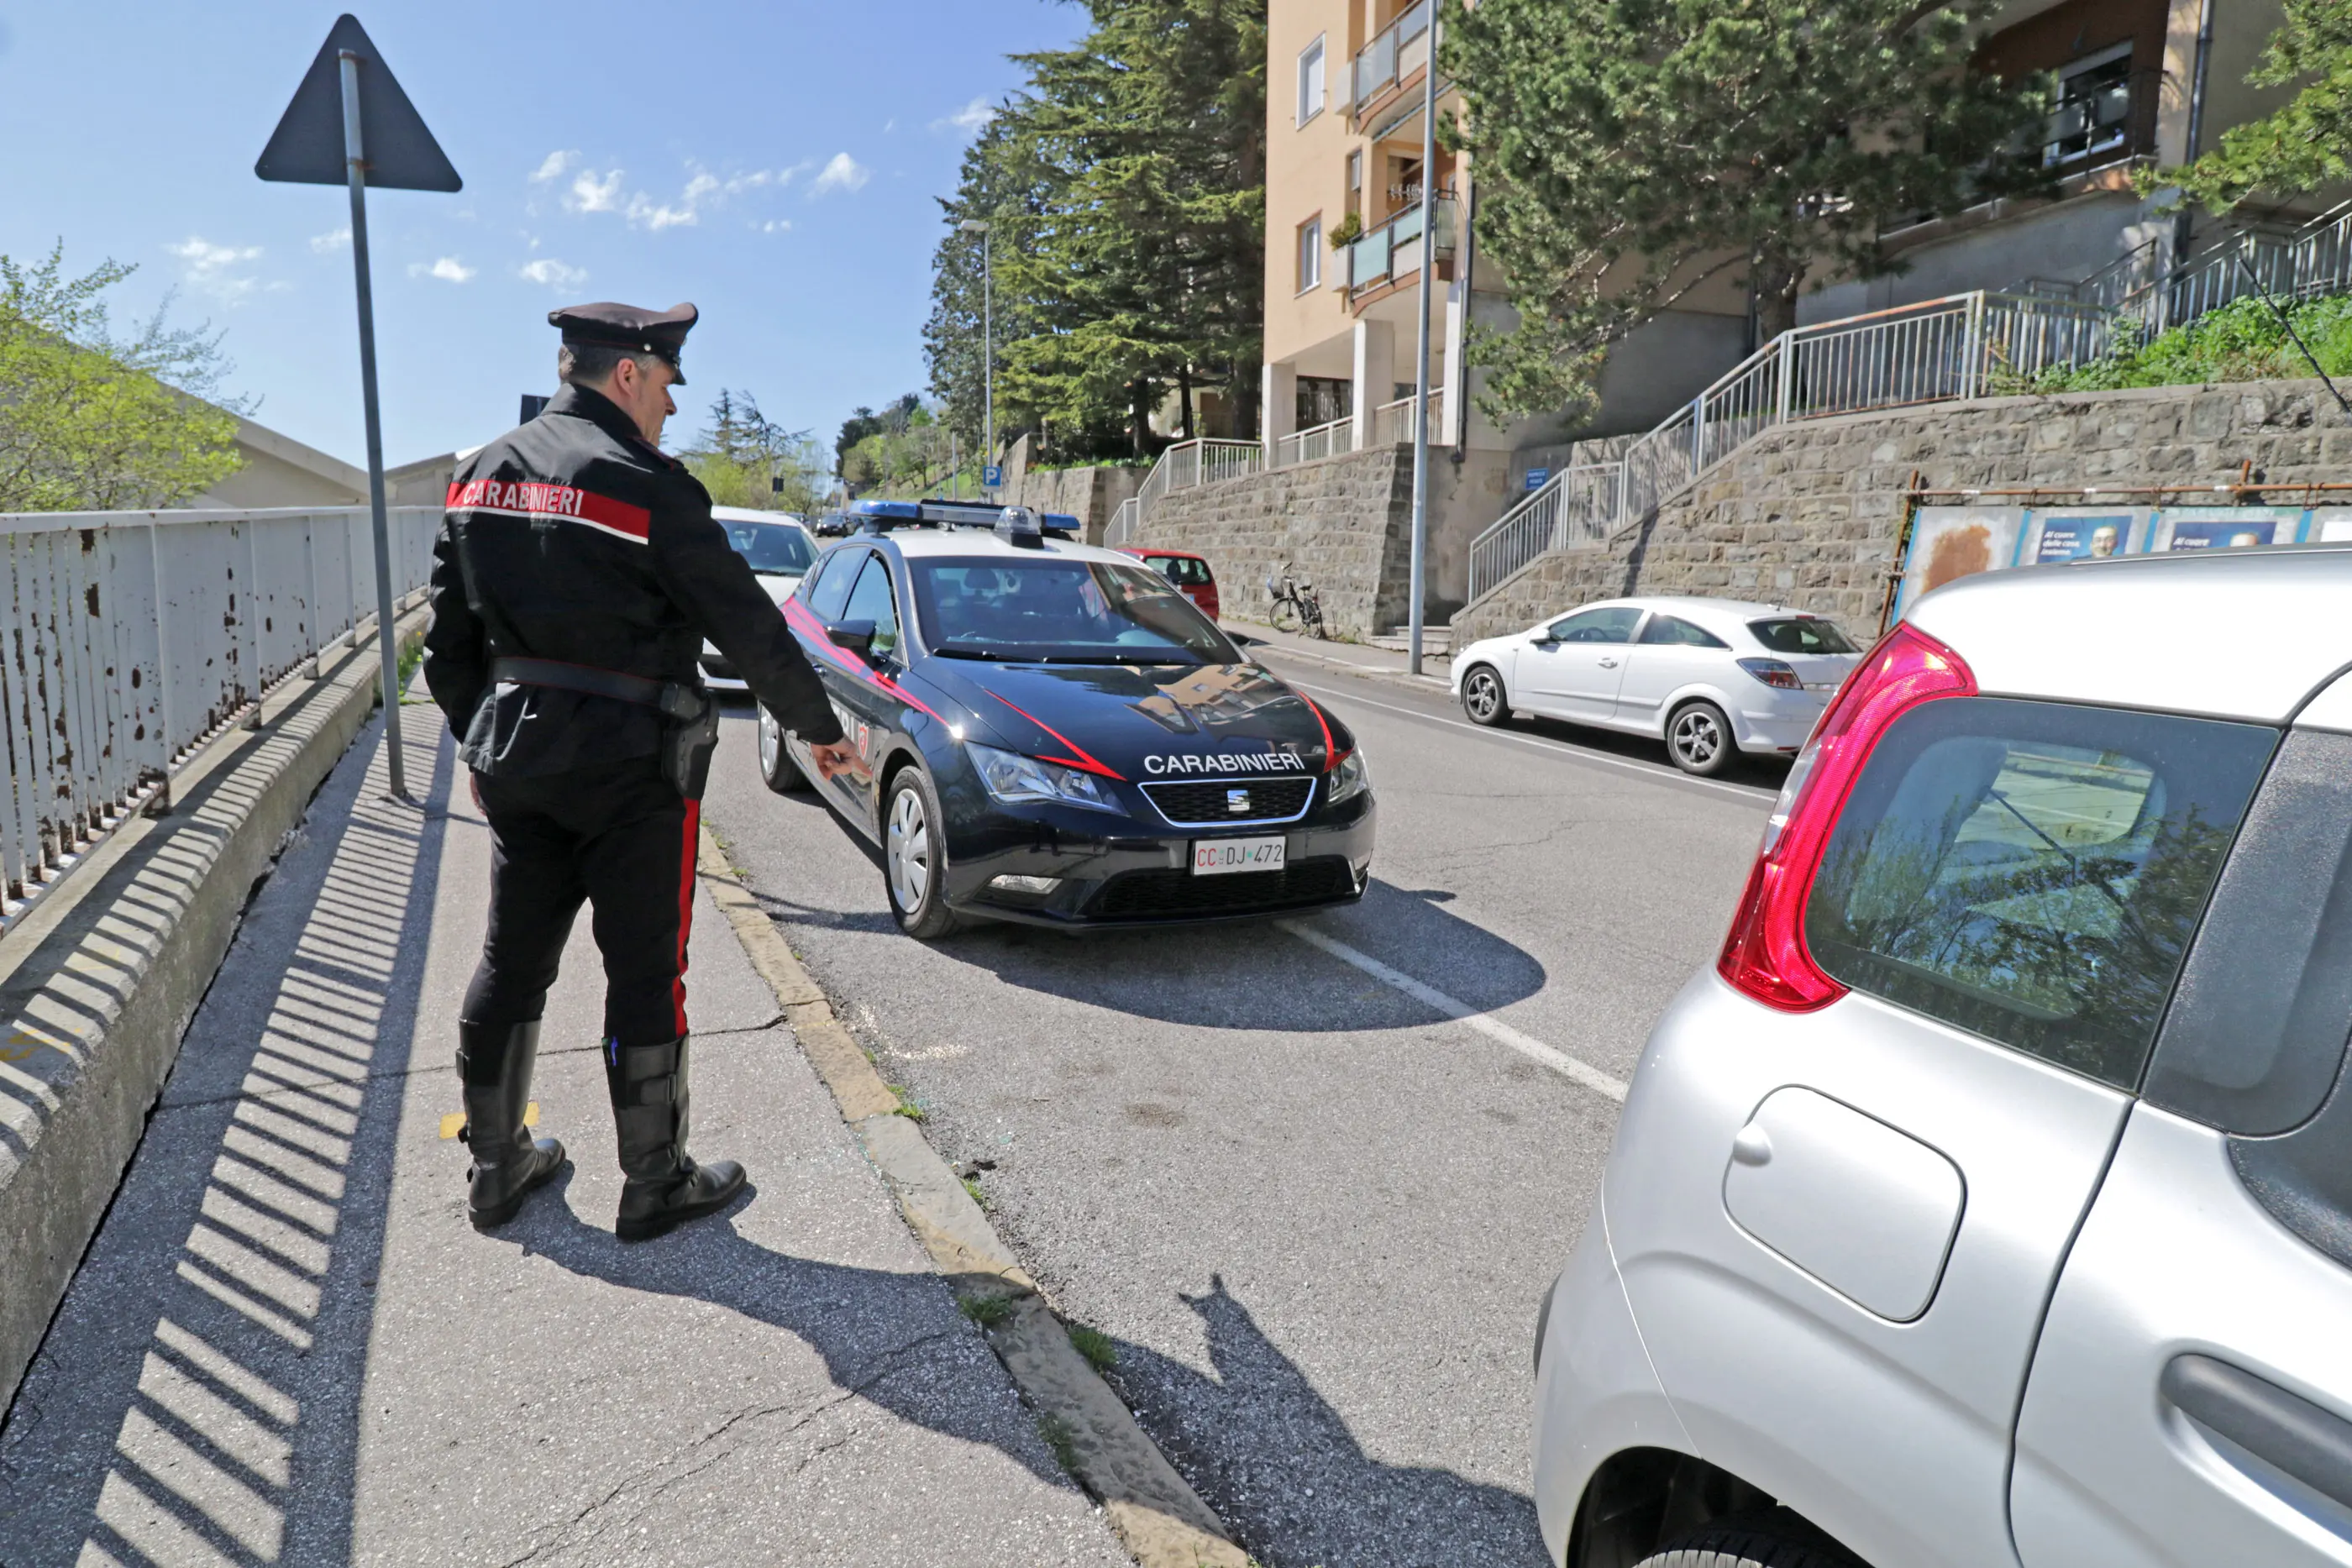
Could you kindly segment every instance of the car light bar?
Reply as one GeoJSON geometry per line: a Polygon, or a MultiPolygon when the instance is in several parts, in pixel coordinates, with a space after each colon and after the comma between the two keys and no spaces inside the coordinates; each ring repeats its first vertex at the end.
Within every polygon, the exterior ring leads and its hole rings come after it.
{"type": "Polygon", "coordinates": [[[1759,852],[1717,962],[1721,978],[1751,998],[1785,1013],[1812,1011],[1845,996],[1847,988],[1820,967],[1806,945],[1804,921],[1812,885],[1839,816],[1874,746],[1899,716],[1926,701],[1976,695],[1979,688],[1971,670],[1955,651],[1904,622],[1870,651],[1831,703],[1791,769],[1766,827],[1759,852]]]}
{"type": "MultiPolygon", "coordinates": [[[[944,529],[965,527],[996,530],[1008,508],[993,503],[933,497],[914,501],[887,500],[861,500],[852,503],[850,512],[868,533],[883,533],[898,526],[931,527],[944,529]]],[[[1081,519],[1070,514],[1030,513],[1037,521],[1038,531],[1045,535],[1075,537],[1082,531],[1081,519]]]]}

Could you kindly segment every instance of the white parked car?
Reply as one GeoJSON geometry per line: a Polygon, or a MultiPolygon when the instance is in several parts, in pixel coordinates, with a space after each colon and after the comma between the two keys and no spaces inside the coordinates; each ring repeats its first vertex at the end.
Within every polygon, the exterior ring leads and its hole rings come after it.
{"type": "MultiPolygon", "coordinates": [[[[714,506],[713,517],[728,533],[730,545],[748,562],[778,609],[791,597],[815,558],[817,547],[805,523],[795,514],[714,506]]],[[[715,646],[705,640],[699,660],[707,687],[716,692],[744,693],[749,686],[715,646]]]]}
{"type": "Polygon", "coordinates": [[[1657,1023],[1633,1078],[1590,1221],[1538,1318],[1533,1491],[1551,1563],[1580,1568],[2343,1568],[2352,1548],[2352,547],[2315,546],[2131,558],[1981,574],[1927,595],[1852,674],[1790,774],[1717,965],[1691,979],[1657,1023]]]}
{"type": "Polygon", "coordinates": [[[1859,651],[1834,623],[1815,615],[1769,604],[1696,597],[1651,597],[1603,601],[1513,634],[1471,643],[1452,662],[1454,692],[1474,723],[1502,725],[1517,711],[1659,737],[1677,768],[1702,777],[1722,771],[1738,752],[1794,756],[1835,689],[1859,660],[1859,651]]]}

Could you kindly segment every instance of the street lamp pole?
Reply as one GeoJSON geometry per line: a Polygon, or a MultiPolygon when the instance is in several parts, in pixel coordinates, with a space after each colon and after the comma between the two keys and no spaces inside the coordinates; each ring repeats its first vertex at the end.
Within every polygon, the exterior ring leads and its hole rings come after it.
{"type": "Polygon", "coordinates": [[[983,465],[995,462],[992,406],[992,228],[988,221],[966,218],[960,225],[961,232],[980,234],[983,246],[983,340],[984,413],[983,465]]]}
{"type": "Polygon", "coordinates": [[[1424,85],[1418,306],[1409,591],[1408,671],[1414,675],[1423,674],[1429,485],[1429,412],[1431,365],[1431,307],[1434,294],[1434,126],[1438,62],[1437,26],[1434,17],[1430,21],[1424,85]]]}

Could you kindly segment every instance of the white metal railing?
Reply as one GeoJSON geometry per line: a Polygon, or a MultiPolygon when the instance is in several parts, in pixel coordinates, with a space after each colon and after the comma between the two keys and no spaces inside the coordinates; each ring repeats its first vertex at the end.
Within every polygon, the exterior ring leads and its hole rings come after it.
{"type": "Polygon", "coordinates": [[[1473,601],[1546,550],[1603,538],[1645,516],[1763,431],[1790,421],[1980,396],[1997,374],[2029,378],[2047,369],[2084,364],[2108,350],[2115,319],[2095,307],[2059,299],[1979,291],[1790,330],[1765,346],[1630,445],[1622,463],[1567,469],[1516,506],[1472,542],[1470,591],[1473,601]],[[1580,485],[1591,491],[1601,469],[1616,469],[1615,497],[1566,498],[1556,493],[1580,485]],[[1559,518],[1578,518],[1576,528],[1563,535],[1559,518]]]}
{"type": "Polygon", "coordinates": [[[1265,466],[1265,450],[1261,442],[1216,438],[1200,438],[1179,442],[1164,449],[1139,489],[1132,528],[1139,528],[1154,504],[1170,494],[1259,471],[1265,466]]]}
{"type": "Polygon", "coordinates": [[[1352,104],[1359,109],[1384,88],[1408,77],[1427,63],[1432,5],[1429,0],[1420,0],[1357,52],[1353,61],[1352,104]]]}
{"type": "MultiPolygon", "coordinates": [[[[298,668],[317,674],[316,655],[372,622],[377,596],[369,509],[352,508],[0,514],[0,739],[5,746],[9,788],[0,798],[0,915],[13,917],[202,745],[298,668]]],[[[404,595],[425,583],[440,507],[398,507],[390,512],[395,594],[404,595]]]]}
{"type": "Polygon", "coordinates": [[[1131,542],[1139,520],[1140,497],[1129,497],[1118,504],[1105,529],[1104,543],[1106,547],[1113,548],[1131,542]]]}
{"type": "MultiPolygon", "coordinates": [[[[1349,287],[1353,294],[1408,277],[1418,275],[1421,256],[1422,209],[1417,204],[1348,246],[1349,287]]],[[[1442,195],[1432,205],[1435,225],[1434,252],[1442,257],[1454,254],[1456,229],[1454,201],[1442,195]]]]}
{"type": "MultiPolygon", "coordinates": [[[[1378,446],[1409,444],[1413,441],[1412,419],[1415,398],[1410,395],[1379,406],[1374,411],[1371,444],[1378,446]]],[[[1427,424],[1429,440],[1433,445],[1444,442],[1445,388],[1433,384],[1430,390],[1427,424]]]]}
{"type": "Polygon", "coordinates": [[[2145,337],[2183,324],[2256,292],[2256,282],[2273,297],[2285,301],[2352,289],[2352,204],[2346,204],[2289,235],[2250,230],[2228,236],[2199,252],[2167,275],[2133,290],[2116,305],[2116,314],[2145,337]]]}
{"type": "Polygon", "coordinates": [[[1268,467],[1279,468],[1324,458],[1351,450],[1354,421],[1352,413],[1329,422],[1276,438],[1268,467]]]}

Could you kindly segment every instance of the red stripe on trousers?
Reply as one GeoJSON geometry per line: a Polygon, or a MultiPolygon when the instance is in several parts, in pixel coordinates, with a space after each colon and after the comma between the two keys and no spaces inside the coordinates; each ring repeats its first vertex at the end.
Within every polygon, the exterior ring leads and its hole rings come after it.
{"type": "Polygon", "coordinates": [[[698,800],[689,800],[685,802],[678,894],[678,930],[676,956],[676,973],[673,983],[674,1020],[677,1037],[688,1034],[685,978],[693,906],[693,880],[698,837],[698,800]]]}

